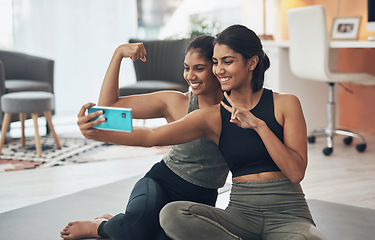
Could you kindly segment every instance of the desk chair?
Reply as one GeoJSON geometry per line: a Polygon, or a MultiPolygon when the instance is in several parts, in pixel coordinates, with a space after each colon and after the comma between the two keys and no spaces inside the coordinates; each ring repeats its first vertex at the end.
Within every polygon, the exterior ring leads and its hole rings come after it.
{"type": "Polygon", "coordinates": [[[329,87],[329,101],[327,105],[328,122],[328,126],[325,128],[314,129],[308,137],[309,143],[315,143],[315,137],[319,137],[323,136],[327,137],[327,147],[322,150],[325,155],[330,155],[333,151],[333,139],[334,135],[345,135],[344,143],[348,145],[352,143],[353,136],[361,141],[355,148],[360,152],[366,151],[366,143],[363,137],[356,133],[335,128],[335,109],[334,88],[335,84],[344,82],[349,83],[369,85],[375,85],[375,77],[369,74],[361,73],[341,73],[331,72],[329,68],[329,41],[326,20],[325,10],[323,6],[319,5],[305,7],[290,9],[288,12],[288,21],[290,45],[289,59],[292,73],[302,79],[325,82],[329,87]]]}
{"type": "Polygon", "coordinates": [[[130,39],[128,43],[133,43],[142,42],[146,49],[147,53],[146,57],[148,61],[144,62],[138,60],[133,62],[136,76],[136,83],[119,88],[119,96],[124,96],[136,94],[142,94],[165,90],[174,90],[183,92],[187,91],[189,87],[184,78],[183,75],[185,52],[185,48],[187,47],[188,39],[174,40],[150,40],[144,41],[136,39],[130,39]]]}

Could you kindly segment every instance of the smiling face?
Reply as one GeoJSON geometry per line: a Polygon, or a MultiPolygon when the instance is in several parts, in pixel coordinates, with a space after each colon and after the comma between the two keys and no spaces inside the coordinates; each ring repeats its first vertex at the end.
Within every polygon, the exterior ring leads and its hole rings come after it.
{"type": "Polygon", "coordinates": [[[185,57],[184,66],[184,77],[185,79],[191,87],[192,91],[194,95],[198,95],[212,91],[216,91],[221,87],[217,80],[215,76],[212,72],[212,60],[207,60],[200,55],[199,52],[194,49],[188,51],[185,57]]]}
{"type": "Polygon", "coordinates": [[[226,45],[222,44],[216,44],[214,48],[213,61],[213,72],[219,81],[221,85],[222,90],[225,91],[233,90],[233,89],[245,87],[251,87],[252,71],[254,69],[252,65],[250,60],[245,60],[241,54],[235,51],[226,45]]]}

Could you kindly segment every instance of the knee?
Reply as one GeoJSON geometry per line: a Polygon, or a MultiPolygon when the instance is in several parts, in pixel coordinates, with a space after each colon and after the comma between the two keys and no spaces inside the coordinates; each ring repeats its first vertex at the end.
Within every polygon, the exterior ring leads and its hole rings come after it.
{"type": "Polygon", "coordinates": [[[191,203],[182,201],[178,201],[176,202],[171,202],[164,206],[160,212],[159,219],[160,217],[160,224],[161,226],[168,235],[173,235],[173,231],[177,231],[181,230],[181,228],[182,224],[186,223],[186,218],[190,215],[188,210],[191,203]]]}
{"type": "Polygon", "coordinates": [[[310,227],[309,232],[310,237],[307,239],[322,240],[327,240],[327,239],[323,234],[322,232],[318,230],[315,226],[311,226],[313,227],[310,227]]]}
{"type": "Polygon", "coordinates": [[[160,222],[160,225],[164,228],[168,228],[175,223],[177,224],[178,220],[179,222],[180,220],[179,214],[180,216],[181,203],[179,202],[171,202],[164,206],[160,212],[159,218],[160,222]]]}

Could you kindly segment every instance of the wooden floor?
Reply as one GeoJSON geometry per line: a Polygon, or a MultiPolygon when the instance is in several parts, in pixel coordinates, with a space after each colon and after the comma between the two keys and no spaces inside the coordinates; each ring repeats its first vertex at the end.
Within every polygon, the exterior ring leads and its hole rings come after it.
{"type": "Polygon", "coordinates": [[[367,150],[363,153],[358,153],[355,148],[356,142],[350,146],[343,145],[342,137],[337,137],[335,144],[334,153],[329,157],[322,155],[322,150],[325,146],[325,139],[321,139],[315,144],[309,144],[309,163],[305,178],[302,183],[306,196],[306,198],[323,200],[333,202],[368,208],[375,209],[375,135],[371,135],[362,133],[367,142],[367,150]]]}
{"type": "MultiPolygon", "coordinates": [[[[103,162],[89,163],[49,168],[0,173],[0,213],[69,194],[82,190],[102,185],[129,177],[144,174],[155,162],[160,161],[161,156],[156,156],[152,158],[143,158],[128,160],[110,160],[103,162]]],[[[333,154],[327,157],[322,154],[322,150],[325,145],[324,139],[318,139],[316,143],[309,145],[309,163],[307,172],[302,184],[307,199],[315,199],[368,208],[375,209],[375,135],[365,134],[368,146],[365,153],[358,153],[354,146],[345,146],[339,136],[335,143],[335,149],[333,154]]],[[[75,124],[76,116],[68,116],[60,117],[56,116],[53,121],[55,125],[57,134],[80,134],[75,124]]],[[[219,196],[218,207],[225,207],[229,197],[229,191],[219,196]]],[[[11,134],[18,135],[18,125],[13,125],[11,134]]],[[[147,121],[146,125],[156,125],[161,122],[147,121]]],[[[31,126],[27,134],[33,134],[31,126]]],[[[144,123],[136,121],[135,125],[144,123]]]]}

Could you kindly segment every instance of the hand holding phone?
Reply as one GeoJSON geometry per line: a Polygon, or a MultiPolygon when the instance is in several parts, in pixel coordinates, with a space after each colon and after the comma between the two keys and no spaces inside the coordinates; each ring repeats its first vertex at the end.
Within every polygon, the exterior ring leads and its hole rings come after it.
{"type": "Polygon", "coordinates": [[[96,112],[97,111],[102,110],[103,114],[96,118],[91,119],[90,121],[92,121],[96,120],[100,118],[104,118],[107,120],[106,121],[97,125],[92,128],[94,128],[102,130],[107,130],[118,131],[131,132],[132,130],[132,122],[131,109],[129,108],[106,107],[104,107],[106,106],[93,106],[88,109],[88,113],[96,112]]]}

